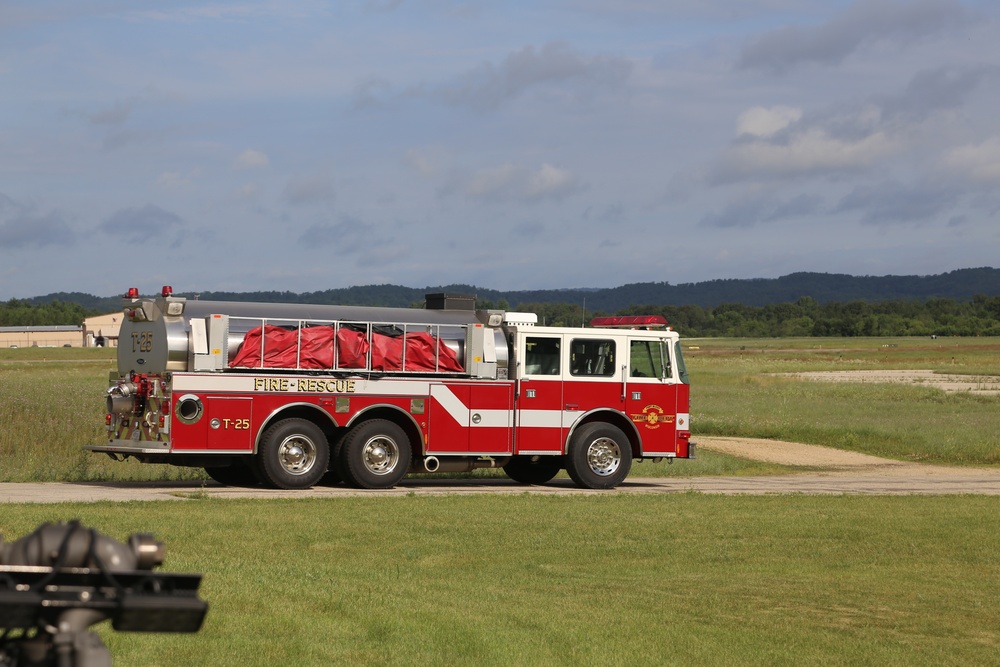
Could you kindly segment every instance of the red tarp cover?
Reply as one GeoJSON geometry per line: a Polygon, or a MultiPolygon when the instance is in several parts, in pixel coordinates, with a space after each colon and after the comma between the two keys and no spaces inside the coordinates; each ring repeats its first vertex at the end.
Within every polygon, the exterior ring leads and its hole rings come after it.
{"type": "MultiPolygon", "coordinates": [[[[464,372],[455,352],[428,333],[421,332],[409,333],[404,336],[391,336],[375,333],[373,342],[369,342],[364,333],[342,327],[337,330],[338,368],[353,369],[365,369],[370,348],[373,371],[397,371],[402,369],[402,358],[404,342],[406,347],[406,371],[423,371],[464,372]],[[439,356],[437,369],[435,369],[435,349],[439,356]]],[[[271,325],[250,330],[230,366],[250,368],[286,368],[329,369],[333,367],[333,346],[334,328],[329,326],[306,327],[298,330],[271,325]],[[263,332],[264,338],[264,358],[261,364],[261,336],[263,332]],[[301,336],[301,350],[297,350],[301,336]]]]}

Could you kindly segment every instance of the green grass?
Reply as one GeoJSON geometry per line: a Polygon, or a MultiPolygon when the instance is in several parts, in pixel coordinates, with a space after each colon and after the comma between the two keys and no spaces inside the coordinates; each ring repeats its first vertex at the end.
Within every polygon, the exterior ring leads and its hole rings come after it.
{"type": "Polygon", "coordinates": [[[204,629],[193,636],[102,632],[119,665],[479,665],[812,664],[947,665],[998,664],[1000,642],[1000,531],[995,530],[1000,500],[994,497],[739,497],[690,494],[658,496],[611,494],[596,497],[482,496],[363,498],[257,501],[194,500],[184,502],[18,506],[0,519],[7,540],[29,533],[40,521],[75,518],[122,541],[132,532],[151,531],[168,545],[164,571],[205,573],[202,595],[211,605],[204,629]]]}
{"type": "MultiPolygon", "coordinates": [[[[1000,564],[999,497],[939,497],[630,495],[611,492],[597,496],[419,496],[227,501],[199,497],[173,502],[13,505],[0,507],[0,530],[8,541],[27,534],[43,521],[76,519],[122,541],[133,532],[152,532],[168,545],[164,571],[205,573],[202,595],[211,606],[203,631],[190,635],[113,633],[105,623],[99,628],[119,665],[181,666],[198,665],[759,665],[1000,665],[1000,564]]],[[[806,370],[929,368],[953,373],[1000,374],[1000,348],[991,339],[688,341],[695,433],[766,437],[817,443],[908,459],[988,465],[1000,462],[1000,398],[949,394],[922,386],[825,384],[775,377],[770,373],[806,370]]],[[[201,478],[198,471],[117,462],[79,450],[82,443],[103,441],[104,394],[112,356],[108,351],[26,350],[0,351],[0,480],[201,478]]],[[[632,475],[765,474],[783,469],[701,452],[695,461],[635,465],[632,475]]]]}
{"type": "Polygon", "coordinates": [[[949,339],[943,342],[926,339],[808,339],[752,340],[714,339],[688,342],[694,348],[686,352],[692,378],[692,427],[696,434],[756,437],[819,444],[899,459],[947,464],[994,465],[1000,462],[1000,396],[945,391],[927,386],[894,384],[824,383],[772,375],[786,372],[836,370],[928,369],[948,373],[977,375],[1000,374],[1000,341],[989,339],[949,339]]]}

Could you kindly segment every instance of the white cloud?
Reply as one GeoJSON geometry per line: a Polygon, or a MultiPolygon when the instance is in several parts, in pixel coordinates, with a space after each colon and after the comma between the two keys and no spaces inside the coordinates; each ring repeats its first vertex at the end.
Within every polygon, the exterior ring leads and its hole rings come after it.
{"type": "Polygon", "coordinates": [[[263,168],[269,166],[269,158],[265,153],[252,149],[246,149],[235,158],[234,167],[238,170],[249,170],[263,168]]]}
{"type": "Polygon", "coordinates": [[[526,193],[529,198],[536,199],[551,197],[561,197],[571,192],[577,187],[574,176],[568,171],[547,164],[543,164],[541,168],[530,177],[526,193]]]}
{"type": "Polygon", "coordinates": [[[802,109],[784,106],[778,106],[767,108],[757,106],[744,111],[737,120],[737,135],[747,135],[766,138],[771,136],[800,120],[803,114],[802,109]]]}
{"type": "Polygon", "coordinates": [[[893,152],[896,144],[883,132],[874,132],[856,139],[834,137],[825,128],[813,127],[795,135],[786,141],[776,142],[756,140],[738,143],[730,148],[715,171],[714,179],[719,182],[738,180],[803,175],[870,167],[893,152]]]}
{"type": "Polygon", "coordinates": [[[529,202],[547,199],[561,199],[573,193],[581,188],[577,178],[570,172],[546,163],[536,170],[507,163],[502,165],[483,169],[475,173],[465,181],[462,187],[463,194],[474,199],[524,201],[529,202]]]}
{"type": "Polygon", "coordinates": [[[993,184],[1000,184],[1000,136],[994,136],[979,144],[962,146],[954,149],[947,154],[944,161],[946,166],[963,176],[970,178],[978,183],[993,184]]]}

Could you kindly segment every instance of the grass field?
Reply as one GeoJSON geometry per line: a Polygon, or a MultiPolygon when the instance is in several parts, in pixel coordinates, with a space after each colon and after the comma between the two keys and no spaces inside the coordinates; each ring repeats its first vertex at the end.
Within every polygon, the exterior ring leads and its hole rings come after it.
{"type": "MultiPolygon", "coordinates": [[[[100,629],[119,665],[177,666],[204,665],[758,665],[1000,665],[1000,497],[741,497],[689,494],[654,496],[611,493],[597,496],[417,496],[254,501],[193,499],[184,502],[0,506],[0,531],[8,541],[26,535],[42,521],[76,519],[122,541],[132,532],[152,532],[168,545],[164,571],[205,573],[202,595],[211,604],[206,626],[194,635],[127,634],[100,629]]],[[[1000,463],[1000,399],[893,385],[835,385],[775,377],[770,373],[853,368],[933,368],[953,373],[1000,374],[1000,346],[990,339],[932,341],[870,339],[742,341],[688,341],[695,432],[797,440],[908,459],[975,465],[1000,463]]],[[[103,439],[103,399],[112,351],[0,349],[0,480],[201,478],[200,472],[116,462],[81,451],[79,445],[103,439]]],[[[637,466],[633,474],[758,474],[781,469],[707,454],[695,461],[637,466]]]]}
{"type": "Polygon", "coordinates": [[[1000,375],[1000,340],[990,339],[774,339],[764,340],[708,339],[687,342],[692,349],[686,353],[692,376],[692,426],[696,433],[766,438],[824,445],[898,459],[949,464],[992,465],[1000,463],[1000,396],[958,392],[952,394],[927,386],[894,384],[820,383],[773,375],[801,371],[919,369],[966,375],[1000,375]]]}
{"type": "Polygon", "coordinates": [[[614,493],[599,497],[477,496],[372,498],[25,506],[4,513],[0,524],[8,540],[26,534],[42,521],[74,517],[122,541],[132,532],[151,531],[168,546],[164,571],[205,573],[201,595],[211,604],[205,627],[193,636],[102,632],[119,665],[179,666],[204,665],[857,665],[986,665],[1000,662],[1000,562],[999,499],[991,497],[816,497],[632,496],[614,493]]]}

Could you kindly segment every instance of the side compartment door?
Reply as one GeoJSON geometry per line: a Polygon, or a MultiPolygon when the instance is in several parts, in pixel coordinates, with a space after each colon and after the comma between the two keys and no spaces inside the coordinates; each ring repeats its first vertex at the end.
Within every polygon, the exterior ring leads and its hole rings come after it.
{"type": "Polygon", "coordinates": [[[174,415],[172,422],[171,450],[175,452],[236,452],[251,453],[253,449],[252,414],[253,401],[252,397],[230,396],[209,396],[203,397],[204,414],[191,424],[184,424],[174,415]]]}
{"type": "Polygon", "coordinates": [[[454,454],[509,455],[512,451],[513,397],[513,382],[483,383],[439,383],[430,385],[430,403],[428,413],[428,431],[427,454],[454,454]]]}
{"type": "Polygon", "coordinates": [[[469,454],[494,455],[511,454],[513,450],[512,428],[513,424],[513,381],[494,384],[476,384],[471,387],[470,403],[469,454]]]}
{"type": "Polygon", "coordinates": [[[631,337],[629,341],[629,362],[625,381],[626,393],[626,411],[636,427],[642,442],[643,455],[659,454],[663,455],[676,454],[677,383],[675,379],[669,349],[665,341],[654,337],[644,338],[631,337]]]}

